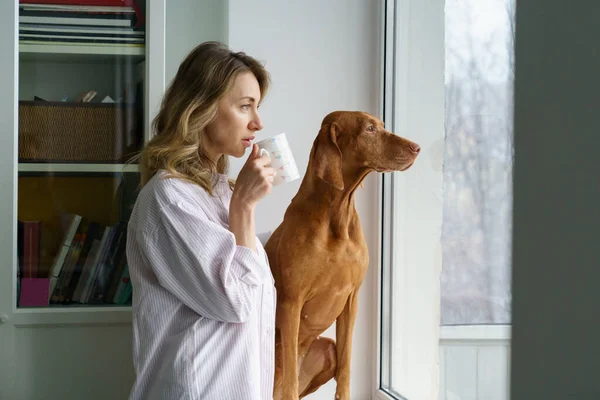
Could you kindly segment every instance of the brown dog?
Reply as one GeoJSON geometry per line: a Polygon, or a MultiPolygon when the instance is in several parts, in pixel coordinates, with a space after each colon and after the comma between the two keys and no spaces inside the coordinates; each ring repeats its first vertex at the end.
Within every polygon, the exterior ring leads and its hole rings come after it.
{"type": "Polygon", "coordinates": [[[354,192],[369,172],[404,171],[412,165],[420,150],[419,146],[384,129],[383,122],[366,113],[338,111],[326,116],[313,145],[306,173],[298,192],[287,209],[283,221],[267,242],[265,248],[268,255],[278,295],[276,322],[276,365],[274,399],[297,399],[313,392],[333,377],[337,380],[336,399],[350,400],[350,365],[353,328],[357,311],[357,295],[367,269],[369,260],[368,251],[354,203],[354,192]],[[318,337],[336,321],[336,341],[318,337]]]}

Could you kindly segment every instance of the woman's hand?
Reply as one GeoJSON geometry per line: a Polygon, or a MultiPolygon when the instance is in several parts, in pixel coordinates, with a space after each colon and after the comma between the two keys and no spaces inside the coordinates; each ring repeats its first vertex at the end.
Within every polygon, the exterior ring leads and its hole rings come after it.
{"type": "Polygon", "coordinates": [[[270,165],[271,159],[266,155],[260,156],[258,145],[254,144],[250,155],[239,173],[232,196],[230,207],[237,207],[253,209],[260,200],[271,192],[275,171],[270,165]]]}
{"type": "Polygon", "coordinates": [[[256,204],[271,191],[275,172],[273,168],[269,167],[271,161],[268,156],[259,156],[259,150],[258,145],[254,144],[250,156],[241,170],[236,181],[230,204],[229,217],[229,229],[235,236],[237,245],[244,246],[256,251],[254,211],[256,204]]]}

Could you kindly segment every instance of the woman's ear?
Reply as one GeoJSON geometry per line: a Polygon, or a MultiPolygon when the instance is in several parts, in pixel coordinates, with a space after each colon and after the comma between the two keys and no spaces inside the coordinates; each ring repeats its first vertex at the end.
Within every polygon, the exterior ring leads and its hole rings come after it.
{"type": "Polygon", "coordinates": [[[322,125],[316,140],[312,160],[317,177],[321,179],[339,190],[344,190],[344,185],[342,171],[342,154],[337,143],[337,133],[338,127],[335,123],[322,125]]]}

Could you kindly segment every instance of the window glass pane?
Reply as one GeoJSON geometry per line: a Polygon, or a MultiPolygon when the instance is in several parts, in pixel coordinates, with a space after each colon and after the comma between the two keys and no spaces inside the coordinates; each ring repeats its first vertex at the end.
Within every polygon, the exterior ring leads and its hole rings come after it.
{"type": "Polygon", "coordinates": [[[510,258],[511,238],[513,139],[514,13],[514,0],[446,0],[445,76],[446,96],[446,135],[443,176],[444,182],[442,238],[441,325],[506,324],[511,322],[510,258]]]}

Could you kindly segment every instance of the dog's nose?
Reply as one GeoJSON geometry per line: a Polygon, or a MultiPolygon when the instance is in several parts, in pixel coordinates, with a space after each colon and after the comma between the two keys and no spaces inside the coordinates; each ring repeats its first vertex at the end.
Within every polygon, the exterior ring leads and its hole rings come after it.
{"type": "Polygon", "coordinates": [[[415,143],[411,143],[410,148],[413,152],[417,154],[419,153],[421,149],[419,145],[415,143]]]}

